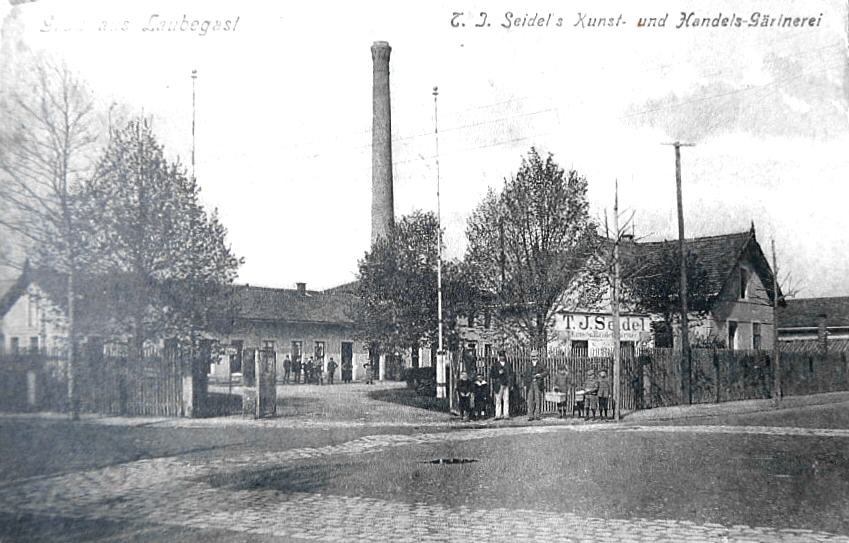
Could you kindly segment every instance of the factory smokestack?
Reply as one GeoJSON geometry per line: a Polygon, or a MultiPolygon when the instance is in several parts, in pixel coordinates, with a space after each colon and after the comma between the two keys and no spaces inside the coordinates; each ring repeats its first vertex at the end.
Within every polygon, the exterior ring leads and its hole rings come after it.
{"type": "Polygon", "coordinates": [[[394,210],[391,137],[391,120],[389,74],[389,63],[391,48],[386,41],[375,41],[371,48],[373,63],[373,117],[372,140],[372,221],[371,240],[372,246],[380,237],[385,239],[394,225],[394,210]]]}

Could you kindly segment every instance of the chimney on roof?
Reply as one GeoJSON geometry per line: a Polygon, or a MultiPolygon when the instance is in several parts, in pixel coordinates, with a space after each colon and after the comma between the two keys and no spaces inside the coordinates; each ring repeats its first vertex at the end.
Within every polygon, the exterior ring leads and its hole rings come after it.
{"type": "Polygon", "coordinates": [[[303,295],[307,294],[306,293],[306,283],[304,282],[297,282],[296,285],[297,290],[298,294],[303,295]]]}

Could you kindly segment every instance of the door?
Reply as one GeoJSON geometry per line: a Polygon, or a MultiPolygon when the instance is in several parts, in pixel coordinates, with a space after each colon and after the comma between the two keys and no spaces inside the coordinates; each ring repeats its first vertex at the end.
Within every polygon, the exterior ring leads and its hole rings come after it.
{"type": "Polygon", "coordinates": [[[340,362],[342,370],[342,381],[350,381],[352,378],[353,356],[353,342],[341,342],[341,360],[340,362]]]}

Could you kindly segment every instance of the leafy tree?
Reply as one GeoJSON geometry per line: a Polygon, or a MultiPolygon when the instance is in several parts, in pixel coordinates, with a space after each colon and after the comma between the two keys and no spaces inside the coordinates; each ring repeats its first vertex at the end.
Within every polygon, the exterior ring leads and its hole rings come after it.
{"type": "MultiPolygon", "coordinates": [[[[438,326],[437,287],[437,260],[438,226],[435,213],[417,211],[398,220],[387,239],[379,239],[359,263],[358,286],[358,301],[355,308],[356,318],[363,325],[362,339],[386,352],[399,352],[418,345],[422,341],[433,343],[437,342],[438,326]]],[[[462,279],[457,263],[443,262],[442,272],[443,283],[444,332],[447,346],[456,343],[455,323],[458,312],[465,310],[473,296],[472,290],[462,279]]]]}
{"type": "MultiPolygon", "coordinates": [[[[659,346],[671,346],[673,325],[677,315],[680,311],[680,253],[676,242],[664,242],[657,253],[650,257],[631,255],[625,257],[625,272],[623,276],[623,294],[630,303],[640,310],[661,316],[663,320],[655,326],[659,346]]],[[[712,297],[709,287],[707,273],[700,263],[695,253],[688,252],[686,265],[688,290],[687,299],[688,312],[698,317],[704,317],[710,309],[712,297]]]]}
{"type": "Polygon", "coordinates": [[[174,337],[194,340],[201,330],[212,330],[227,323],[230,288],[242,260],[234,256],[226,241],[226,231],[215,212],[208,214],[199,201],[199,188],[195,180],[188,177],[182,165],[167,160],[147,120],[130,120],[123,129],[114,132],[99,167],[99,174],[90,188],[87,204],[98,214],[98,239],[109,256],[108,265],[116,281],[122,285],[122,295],[113,300],[118,325],[133,336],[135,349],[141,350],[146,340],[174,337]]]}
{"type": "MultiPolygon", "coordinates": [[[[44,61],[36,61],[33,68],[17,88],[6,88],[0,100],[2,119],[0,126],[0,199],[4,207],[0,216],[0,227],[6,240],[14,238],[20,242],[19,251],[6,247],[7,254],[25,253],[35,266],[59,271],[66,279],[66,321],[69,347],[76,344],[78,333],[76,306],[79,274],[95,262],[89,242],[92,236],[91,216],[83,210],[81,203],[85,188],[93,174],[100,132],[93,101],[85,85],[65,67],[44,61]]],[[[68,398],[73,419],[78,416],[75,350],[67,347],[68,373],[68,398]]]]}
{"type": "Polygon", "coordinates": [[[554,160],[550,153],[544,160],[532,147],[515,175],[506,180],[500,193],[491,190],[473,213],[467,224],[468,245],[465,262],[475,282],[494,297],[499,308],[499,317],[505,324],[517,326],[536,347],[544,347],[547,343],[549,326],[564,294],[568,289],[579,294],[576,303],[585,305],[599,297],[598,279],[587,272],[586,262],[595,251],[599,242],[594,222],[590,219],[587,198],[587,179],[574,170],[566,172],[554,160]]]}

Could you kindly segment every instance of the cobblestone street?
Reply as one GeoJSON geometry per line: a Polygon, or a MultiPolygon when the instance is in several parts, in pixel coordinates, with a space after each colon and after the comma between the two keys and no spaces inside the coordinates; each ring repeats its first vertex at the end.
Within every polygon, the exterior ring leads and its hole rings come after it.
{"type": "Polygon", "coordinates": [[[415,449],[430,446],[449,447],[471,441],[491,443],[497,448],[499,440],[584,434],[608,435],[617,439],[630,435],[714,436],[719,435],[769,436],[796,439],[821,438],[833,441],[834,447],[845,446],[849,430],[744,426],[622,426],[600,425],[542,426],[472,429],[405,435],[368,435],[342,443],[272,452],[247,453],[200,460],[175,457],[140,460],[103,468],[54,476],[12,481],[0,487],[0,510],[10,514],[28,514],[77,519],[129,522],[141,520],[166,527],[182,527],[223,534],[242,533],[292,539],[327,541],[371,540],[376,541],[454,541],[476,536],[497,541],[849,541],[846,536],[801,529],[696,522],[661,518],[603,518],[532,508],[451,506],[430,502],[408,503],[369,495],[359,496],[354,488],[343,495],[312,489],[309,475],[282,490],[244,484],[217,484],[213,481],[238,481],[245,469],[256,475],[305,468],[312,462],[370,461],[385,452],[400,460],[415,457],[415,449]]]}

